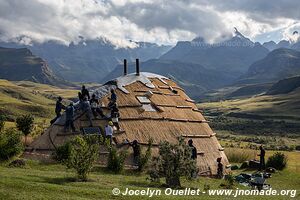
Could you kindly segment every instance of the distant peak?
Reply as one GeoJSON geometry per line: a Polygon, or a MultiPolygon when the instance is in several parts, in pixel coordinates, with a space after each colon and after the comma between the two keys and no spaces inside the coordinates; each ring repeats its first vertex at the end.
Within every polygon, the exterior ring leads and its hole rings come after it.
{"type": "Polygon", "coordinates": [[[200,36],[199,36],[195,38],[191,41],[196,42],[205,42],[204,38],[200,36]]]}
{"type": "Polygon", "coordinates": [[[240,33],[236,27],[234,27],[234,36],[236,37],[245,38],[245,36],[241,33],[240,33]]]}

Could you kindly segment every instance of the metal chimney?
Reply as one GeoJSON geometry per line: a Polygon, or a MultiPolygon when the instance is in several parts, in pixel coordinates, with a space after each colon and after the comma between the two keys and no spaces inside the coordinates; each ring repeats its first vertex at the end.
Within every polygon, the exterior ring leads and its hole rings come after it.
{"type": "Polygon", "coordinates": [[[128,75],[127,74],[127,61],[128,60],[124,59],[124,76],[128,75]]]}
{"type": "Polygon", "coordinates": [[[140,74],[139,60],[140,59],[136,59],[136,76],[139,76],[140,74]]]}

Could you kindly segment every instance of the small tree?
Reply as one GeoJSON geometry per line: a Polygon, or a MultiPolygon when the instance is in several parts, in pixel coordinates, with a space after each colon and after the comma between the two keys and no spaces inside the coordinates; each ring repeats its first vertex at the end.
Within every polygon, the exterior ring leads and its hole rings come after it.
{"type": "Polygon", "coordinates": [[[71,150],[67,160],[65,163],[66,164],[68,168],[72,168],[76,170],[79,180],[86,181],[88,173],[90,172],[93,167],[94,162],[96,161],[99,150],[99,147],[98,138],[93,136],[86,136],[82,137],[80,136],[76,136],[71,142],[71,150]]]}
{"type": "Polygon", "coordinates": [[[29,115],[23,115],[17,118],[16,121],[16,125],[18,129],[19,130],[24,134],[25,138],[25,145],[27,145],[27,137],[31,132],[33,128],[34,119],[32,115],[28,114],[29,115]]]}
{"type": "Polygon", "coordinates": [[[110,148],[109,146],[109,152],[107,164],[107,169],[116,173],[120,173],[122,171],[124,167],[124,163],[127,155],[127,152],[125,151],[117,152],[117,149],[115,147],[111,146],[110,148]]]}
{"type": "Polygon", "coordinates": [[[165,177],[166,183],[169,187],[177,188],[175,187],[181,187],[180,178],[181,176],[185,176],[186,178],[191,179],[193,174],[197,171],[196,161],[191,158],[191,149],[185,144],[184,139],[180,137],[177,144],[172,144],[168,142],[164,142],[159,145],[159,153],[158,157],[155,157],[152,162],[152,166],[149,172],[151,180],[157,180],[162,177],[165,177]]]}
{"type": "Polygon", "coordinates": [[[287,164],[287,157],[284,153],[276,152],[275,154],[269,157],[267,162],[266,165],[268,167],[272,167],[278,170],[281,170],[285,168],[287,164]]]}
{"type": "Polygon", "coordinates": [[[21,141],[21,136],[20,132],[19,132],[14,129],[10,128],[0,133],[0,161],[7,160],[14,156],[15,156],[22,152],[23,148],[23,145],[21,141]]]}
{"type": "Polygon", "coordinates": [[[138,159],[138,169],[136,169],[140,172],[141,172],[145,169],[151,158],[152,152],[152,144],[153,142],[151,138],[148,143],[148,146],[146,152],[143,154],[142,152],[139,158],[138,159]]]}
{"type": "Polygon", "coordinates": [[[53,159],[63,164],[67,162],[70,156],[72,148],[71,144],[68,140],[67,142],[60,146],[56,148],[52,155],[53,159]]]}

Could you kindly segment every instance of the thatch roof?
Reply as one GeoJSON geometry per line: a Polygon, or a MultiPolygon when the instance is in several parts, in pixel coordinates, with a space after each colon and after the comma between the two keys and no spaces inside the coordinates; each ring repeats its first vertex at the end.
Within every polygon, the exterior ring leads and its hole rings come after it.
{"type": "MultiPolygon", "coordinates": [[[[120,118],[119,120],[120,126],[123,131],[114,135],[118,143],[122,143],[126,139],[130,141],[137,140],[142,144],[147,144],[150,138],[153,140],[154,148],[162,141],[176,142],[178,137],[182,136],[187,140],[192,138],[199,154],[197,162],[201,172],[209,172],[206,174],[216,174],[217,166],[216,159],[222,156],[224,165],[228,165],[228,160],[214,133],[194,102],[187,96],[182,88],[178,87],[175,82],[165,77],[159,75],[148,73],[141,73],[140,75],[130,74],[109,82],[104,85],[100,88],[94,91],[106,106],[108,101],[109,92],[111,88],[117,88],[116,93],[118,97],[117,103],[120,111],[120,118]],[[147,97],[151,102],[150,106],[152,111],[147,111],[148,107],[142,104],[138,97],[147,97]]],[[[63,116],[30,146],[34,149],[47,151],[53,149],[53,145],[61,145],[71,137],[62,134],[64,120],[63,116]]],[[[85,118],[79,115],[75,121],[75,125],[77,129],[89,125],[85,118]]],[[[93,122],[102,128],[107,122],[104,120],[97,120],[93,122]]]]}

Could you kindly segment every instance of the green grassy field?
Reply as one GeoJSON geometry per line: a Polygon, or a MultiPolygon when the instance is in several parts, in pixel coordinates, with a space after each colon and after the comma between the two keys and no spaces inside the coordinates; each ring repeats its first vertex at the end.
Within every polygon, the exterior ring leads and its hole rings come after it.
{"type": "Polygon", "coordinates": [[[239,99],[239,98],[231,100],[226,100],[214,102],[208,102],[199,104],[199,108],[205,111],[216,113],[222,113],[227,114],[231,112],[240,113],[244,113],[251,114],[259,116],[264,116],[270,119],[275,119],[295,121],[300,122],[300,116],[299,118],[300,109],[299,104],[300,100],[300,89],[295,90],[295,91],[288,94],[280,95],[266,95],[256,96],[244,98],[239,99]]]}
{"type": "Polygon", "coordinates": [[[222,144],[227,147],[229,146],[236,147],[249,147],[252,145],[258,145],[262,144],[267,145],[269,149],[290,150],[295,149],[300,143],[300,109],[299,105],[300,93],[299,89],[288,94],[280,95],[264,95],[213,102],[200,103],[198,106],[203,112],[206,118],[211,122],[210,125],[218,134],[222,144]]]}
{"type": "MultiPolygon", "coordinates": [[[[71,170],[67,170],[64,166],[57,164],[52,164],[40,163],[36,161],[28,160],[26,168],[15,168],[7,167],[7,163],[0,166],[0,199],[89,199],[138,199],[143,198],[140,196],[116,196],[112,195],[112,188],[118,188],[123,192],[126,188],[135,189],[160,189],[164,190],[165,188],[161,187],[161,183],[152,183],[147,180],[145,174],[140,175],[132,171],[126,171],[119,175],[111,173],[100,167],[96,167],[90,175],[90,180],[87,182],[76,182],[74,178],[74,174],[71,170]]],[[[273,189],[280,190],[284,189],[295,190],[300,190],[300,167],[298,163],[300,158],[300,154],[296,152],[287,153],[289,158],[289,165],[285,170],[275,173],[267,182],[271,185],[273,189]]],[[[201,177],[197,180],[189,181],[182,179],[182,183],[183,187],[192,188],[199,188],[202,192],[205,185],[209,185],[210,189],[221,189],[220,184],[224,182],[223,180],[201,177]]],[[[276,198],[265,196],[240,196],[235,199],[287,199],[287,196],[276,196],[276,198]]],[[[192,196],[184,197],[163,195],[156,197],[151,197],[157,199],[199,199],[199,196],[192,196]]],[[[210,196],[207,194],[200,194],[200,199],[232,199],[231,197],[219,196],[210,196]]],[[[234,186],[242,189],[250,189],[237,184],[234,186]]],[[[299,192],[294,199],[300,199],[299,192]]],[[[233,172],[235,174],[242,172],[238,170],[233,172]]],[[[274,152],[268,152],[269,155],[274,152]]],[[[150,197],[144,197],[146,200],[150,197]]]]}
{"type": "Polygon", "coordinates": [[[55,101],[57,96],[61,96],[65,99],[68,99],[76,97],[78,91],[71,89],[62,89],[52,86],[25,81],[17,82],[12,82],[5,80],[0,80],[0,114],[4,114],[7,118],[8,122],[6,123],[6,127],[13,127],[15,118],[20,115],[29,113],[33,115],[37,124],[42,123],[48,122],[55,115],[54,111],[55,101]]]}

